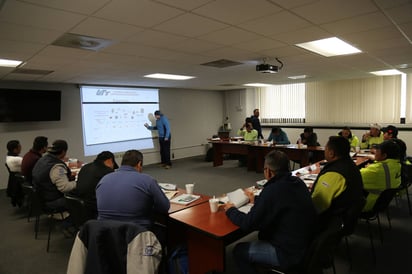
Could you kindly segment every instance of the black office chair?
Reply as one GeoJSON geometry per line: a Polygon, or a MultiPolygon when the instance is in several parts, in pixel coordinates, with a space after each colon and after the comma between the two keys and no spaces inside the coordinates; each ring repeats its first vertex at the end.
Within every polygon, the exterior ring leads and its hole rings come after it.
{"type": "Polygon", "coordinates": [[[304,257],[302,264],[288,268],[276,267],[270,267],[262,265],[256,265],[257,272],[267,274],[271,273],[288,274],[322,274],[324,269],[332,268],[334,274],[336,274],[336,270],[334,262],[334,254],[344,236],[343,229],[343,224],[340,217],[335,216],[328,221],[323,230],[317,233],[311,243],[304,257]]]}
{"type": "Polygon", "coordinates": [[[66,206],[70,214],[73,224],[77,230],[80,230],[83,225],[88,219],[85,209],[85,205],[84,201],[80,198],[70,194],[65,194],[65,196],[66,206]]]}
{"type": "Polygon", "coordinates": [[[35,239],[37,239],[39,230],[40,220],[41,215],[46,215],[48,218],[48,235],[46,251],[49,252],[50,246],[51,234],[54,227],[57,222],[64,219],[64,214],[65,210],[61,209],[53,209],[46,206],[43,201],[39,193],[34,187],[30,189],[32,190],[31,197],[31,213],[35,218],[34,230],[35,234],[35,239]]]}
{"type": "Polygon", "coordinates": [[[399,190],[398,188],[390,188],[384,190],[379,196],[376,201],[375,205],[373,206],[372,210],[365,212],[361,212],[360,218],[366,221],[370,238],[371,247],[374,263],[376,263],[376,255],[373,240],[373,236],[370,225],[370,221],[377,220],[378,224],[379,232],[381,243],[383,243],[382,229],[379,216],[381,212],[386,212],[388,223],[391,229],[391,224],[390,217],[388,209],[389,205],[399,190]]]}
{"type": "Polygon", "coordinates": [[[28,210],[27,217],[27,221],[30,222],[30,218],[32,215],[32,203],[33,189],[33,185],[32,185],[26,180],[25,176],[19,173],[17,173],[16,175],[15,173],[16,181],[21,186],[24,198],[24,202],[23,203],[27,209],[28,210]]]}
{"type": "Polygon", "coordinates": [[[402,163],[401,174],[401,184],[398,191],[397,195],[401,197],[403,193],[405,193],[407,200],[409,212],[410,215],[412,215],[411,201],[410,200],[409,188],[412,184],[412,164],[410,164],[402,163]]]}
{"type": "Polygon", "coordinates": [[[8,179],[7,192],[6,190],[7,196],[11,198],[11,202],[14,207],[19,206],[17,207],[21,207],[23,204],[24,195],[19,181],[17,180],[16,175],[20,173],[16,172],[12,172],[7,164],[8,163],[4,163],[9,175],[8,179]]]}

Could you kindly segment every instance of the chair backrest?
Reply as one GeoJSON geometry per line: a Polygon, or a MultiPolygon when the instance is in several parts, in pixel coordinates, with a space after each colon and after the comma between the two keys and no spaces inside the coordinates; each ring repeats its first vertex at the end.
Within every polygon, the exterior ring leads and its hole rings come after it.
{"type": "Polygon", "coordinates": [[[412,164],[402,163],[401,172],[401,188],[405,188],[410,186],[412,183],[412,164]]]}
{"type": "Polygon", "coordinates": [[[372,211],[376,212],[377,213],[385,211],[396,194],[399,190],[398,188],[388,188],[381,192],[381,193],[377,199],[375,204],[373,207],[372,211]]]}
{"type": "Polygon", "coordinates": [[[84,201],[78,197],[67,194],[65,194],[65,196],[66,206],[69,212],[75,227],[80,228],[87,220],[86,214],[85,211],[84,201]]]}
{"type": "Polygon", "coordinates": [[[360,215],[366,203],[366,198],[362,196],[363,197],[359,197],[359,199],[353,202],[350,207],[346,210],[344,217],[342,231],[345,235],[351,235],[354,231],[358,221],[360,215]]]}
{"type": "Polygon", "coordinates": [[[322,269],[325,269],[333,266],[333,259],[335,251],[340,243],[344,235],[342,231],[343,225],[339,217],[330,219],[325,229],[319,232],[315,237],[306,253],[303,264],[304,272],[309,274],[316,273],[322,273],[322,269]]]}
{"type": "Polygon", "coordinates": [[[110,273],[156,273],[160,264],[162,253],[161,245],[154,234],[143,227],[136,224],[116,221],[104,220],[91,220],[86,222],[79,232],[73,245],[69,261],[67,272],[68,274],[93,273],[97,274],[110,273]]]}

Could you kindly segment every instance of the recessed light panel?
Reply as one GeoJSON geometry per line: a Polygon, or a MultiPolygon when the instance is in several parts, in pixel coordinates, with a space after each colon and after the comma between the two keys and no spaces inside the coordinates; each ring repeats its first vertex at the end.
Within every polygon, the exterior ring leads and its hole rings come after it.
{"type": "Polygon", "coordinates": [[[143,77],[159,79],[174,80],[188,80],[196,77],[192,76],[179,75],[169,74],[159,73],[155,73],[153,74],[146,75],[143,77]]]}
{"type": "Polygon", "coordinates": [[[22,62],[23,61],[14,60],[4,59],[0,59],[0,67],[15,67],[19,66],[22,62]]]}
{"type": "Polygon", "coordinates": [[[268,87],[273,85],[261,83],[246,83],[248,84],[244,84],[244,86],[259,87],[268,87]]]}
{"type": "Polygon", "coordinates": [[[330,37],[332,38],[327,38],[319,40],[304,43],[296,44],[296,46],[300,47],[305,49],[327,57],[343,55],[353,54],[362,52],[358,49],[340,39],[336,37],[330,37]]]}
{"type": "Polygon", "coordinates": [[[383,76],[398,75],[402,74],[402,72],[398,70],[394,69],[388,69],[390,70],[385,70],[370,72],[372,74],[379,76],[383,76]]]}

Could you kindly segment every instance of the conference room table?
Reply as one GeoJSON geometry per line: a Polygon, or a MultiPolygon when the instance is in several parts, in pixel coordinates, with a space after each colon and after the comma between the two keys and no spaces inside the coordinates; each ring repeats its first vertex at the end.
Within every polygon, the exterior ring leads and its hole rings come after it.
{"type": "Polygon", "coordinates": [[[199,204],[176,212],[169,215],[169,231],[178,232],[170,235],[174,241],[176,236],[181,241],[186,243],[188,251],[188,257],[189,273],[194,274],[203,274],[209,271],[216,271],[221,272],[225,271],[226,251],[225,247],[235,241],[248,234],[241,231],[239,227],[233,224],[226,215],[222,205],[216,213],[211,213],[209,203],[201,203],[199,204]]]}
{"type": "Polygon", "coordinates": [[[211,141],[214,150],[213,167],[223,165],[224,154],[247,155],[247,167],[249,171],[263,172],[264,162],[264,158],[266,154],[273,150],[279,150],[284,152],[290,160],[299,162],[300,166],[304,166],[309,165],[311,161],[316,162],[324,159],[324,147],[318,146],[310,147],[304,146],[300,146],[296,144],[282,145],[274,145],[267,143],[259,144],[256,142],[232,141],[228,140],[229,141],[211,141]]]}
{"type": "MultiPolygon", "coordinates": [[[[188,247],[188,255],[189,273],[194,274],[203,274],[209,271],[225,272],[226,250],[226,246],[248,234],[240,229],[237,225],[233,224],[227,216],[222,205],[216,213],[211,213],[208,201],[210,197],[202,194],[202,198],[186,206],[176,205],[172,204],[167,224],[169,233],[168,238],[169,247],[176,247],[183,243],[188,247]]],[[[301,168],[293,172],[294,175],[300,176],[299,171],[305,174],[318,174],[325,163],[325,159],[301,168]]],[[[367,157],[354,157],[353,159],[355,164],[360,167],[366,164],[370,159],[367,157]]],[[[309,189],[312,186],[307,184],[309,189]]]]}

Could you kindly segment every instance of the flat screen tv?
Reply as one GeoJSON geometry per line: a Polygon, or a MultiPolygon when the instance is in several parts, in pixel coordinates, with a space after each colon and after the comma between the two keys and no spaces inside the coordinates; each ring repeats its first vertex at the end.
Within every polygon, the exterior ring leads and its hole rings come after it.
{"type": "Polygon", "coordinates": [[[51,90],[33,90],[11,89],[0,89],[0,122],[19,122],[42,121],[59,121],[61,118],[61,91],[51,90]]]}

